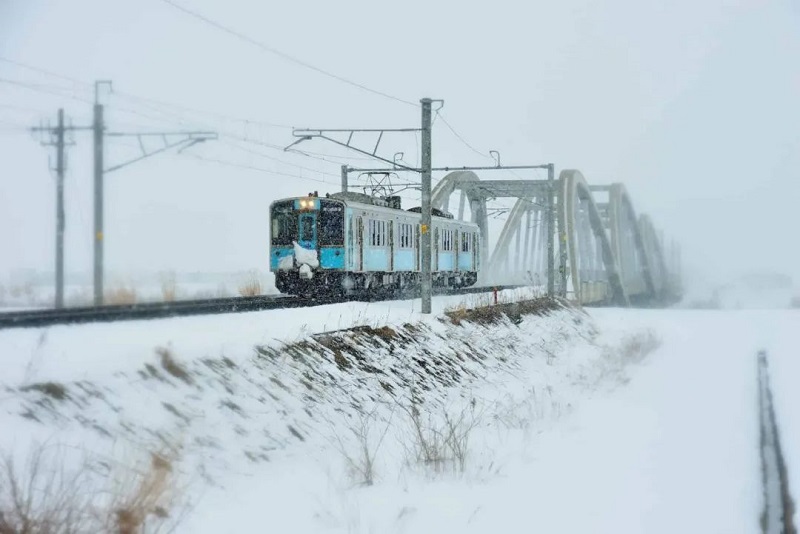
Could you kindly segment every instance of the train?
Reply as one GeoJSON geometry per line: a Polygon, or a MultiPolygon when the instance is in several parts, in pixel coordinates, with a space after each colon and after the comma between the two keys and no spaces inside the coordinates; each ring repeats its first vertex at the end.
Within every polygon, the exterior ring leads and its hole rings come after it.
{"type": "Polygon", "coordinates": [[[400,196],[377,197],[355,192],[340,192],[321,196],[315,191],[305,196],[276,200],[270,204],[270,270],[274,273],[276,287],[280,293],[300,295],[324,294],[345,295],[367,292],[400,293],[413,290],[419,286],[421,269],[420,237],[423,230],[432,232],[431,268],[433,287],[467,287],[476,284],[481,262],[480,254],[482,237],[476,224],[455,219],[449,213],[433,209],[431,228],[421,227],[421,208],[402,209],[400,196]]]}

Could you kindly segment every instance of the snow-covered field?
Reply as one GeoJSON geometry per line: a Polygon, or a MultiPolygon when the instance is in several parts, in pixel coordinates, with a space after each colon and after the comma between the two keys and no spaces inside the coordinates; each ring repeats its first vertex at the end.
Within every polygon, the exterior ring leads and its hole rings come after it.
{"type": "MultiPolygon", "coordinates": [[[[163,301],[231,297],[254,291],[258,294],[275,294],[274,276],[270,271],[254,271],[211,274],[191,273],[171,273],[107,274],[104,293],[107,304],[125,304],[135,302],[159,302],[163,301]]],[[[55,299],[55,287],[51,276],[46,276],[40,273],[30,273],[13,277],[0,278],[0,312],[7,312],[19,309],[53,308],[55,299]]],[[[65,305],[69,307],[93,305],[93,288],[90,276],[71,275],[67,280],[64,290],[65,305]]]]}
{"type": "MultiPolygon", "coordinates": [[[[707,311],[685,310],[561,309],[544,316],[532,314],[493,324],[441,320],[444,310],[464,305],[464,297],[436,297],[433,318],[418,314],[418,301],[340,304],[307,309],[67,327],[0,331],[0,449],[23,456],[33,440],[69,444],[98,457],[118,459],[119,451],[174,448],[183,513],[177,532],[615,532],[757,532],[762,503],[757,421],[756,352],[768,350],[781,433],[793,489],[800,485],[800,418],[793,412],[800,399],[791,381],[799,375],[800,314],[798,310],[707,311]]],[[[468,307],[488,301],[481,295],[468,298],[468,307]]],[[[500,298],[525,299],[523,292],[506,292],[500,298]]]]}

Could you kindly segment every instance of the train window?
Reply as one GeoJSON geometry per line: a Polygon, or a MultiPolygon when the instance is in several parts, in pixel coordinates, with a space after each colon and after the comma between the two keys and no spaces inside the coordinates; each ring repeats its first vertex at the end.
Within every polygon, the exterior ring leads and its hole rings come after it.
{"type": "Polygon", "coordinates": [[[321,246],[340,246],[344,244],[344,208],[339,204],[331,204],[329,205],[323,204],[318,214],[318,238],[321,246]]]}
{"type": "Polygon", "coordinates": [[[302,218],[302,225],[300,239],[302,241],[312,241],[314,238],[314,220],[312,216],[306,216],[302,218]]]}
{"type": "Polygon", "coordinates": [[[297,238],[297,218],[296,214],[280,213],[274,216],[272,220],[272,245],[291,245],[293,241],[297,238]]]}
{"type": "Polygon", "coordinates": [[[413,248],[413,227],[411,224],[401,223],[399,225],[400,240],[399,243],[400,248],[413,248]]]}
{"type": "Polygon", "coordinates": [[[471,235],[468,233],[464,232],[462,233],[461,250],[463,252],[469,252],[471,249],[471,235]]]}
{"type": "Polygon", "coordinates": [[[373,220],[368,220],[369,245],[375,247],[383,247],[387,245],[388,226],[387,221],[373,220]]]}
{"type": "Polygon", "coordinates": [[[453,230],[442,230],[441,235],[441,247],[442,251],[453,251],[453,230]]]}

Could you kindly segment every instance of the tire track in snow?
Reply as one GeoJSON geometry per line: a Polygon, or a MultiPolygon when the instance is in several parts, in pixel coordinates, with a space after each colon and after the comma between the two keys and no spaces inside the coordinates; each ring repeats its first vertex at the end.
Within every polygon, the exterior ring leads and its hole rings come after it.
{"type": "Polygon", "coordinates": [[[760,520],[763,534],[798,534],[793,520],[794,512],[794,502],[789,491],[787,470],[779,438],[778,428],[769,381],[767,351],[759,351],[758,357],[759,405],[760,433],[760,448],[764,505],[760,520]]]}

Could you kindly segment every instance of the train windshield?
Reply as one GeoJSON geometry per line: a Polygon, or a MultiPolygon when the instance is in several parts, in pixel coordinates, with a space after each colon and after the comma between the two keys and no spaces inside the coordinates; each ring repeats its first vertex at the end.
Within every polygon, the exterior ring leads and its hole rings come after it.
{"type": "Polygon", "coordinates": [[[273,214],[271,223],[272,241],[272,245],[276,246],[285,245],[292,246],[292,242],[297,240],[298,236],[298,219],[297,214],[294,210],[292,204],[276,204],[273,208],[273,214]]]}
{"type": "Polygon", "coordinates": [[[344,208],[343,204],[322,200],[318,220],[318,231],[319,244],[322,246],[343,246],[344,242],[344,208]]]}
{"type": "Polygon", "coordinates": [[[314,220],[312,216],[305,215],[301,217],[301,230],[300,241],[313,241],[314,237],[314,220]]]}

